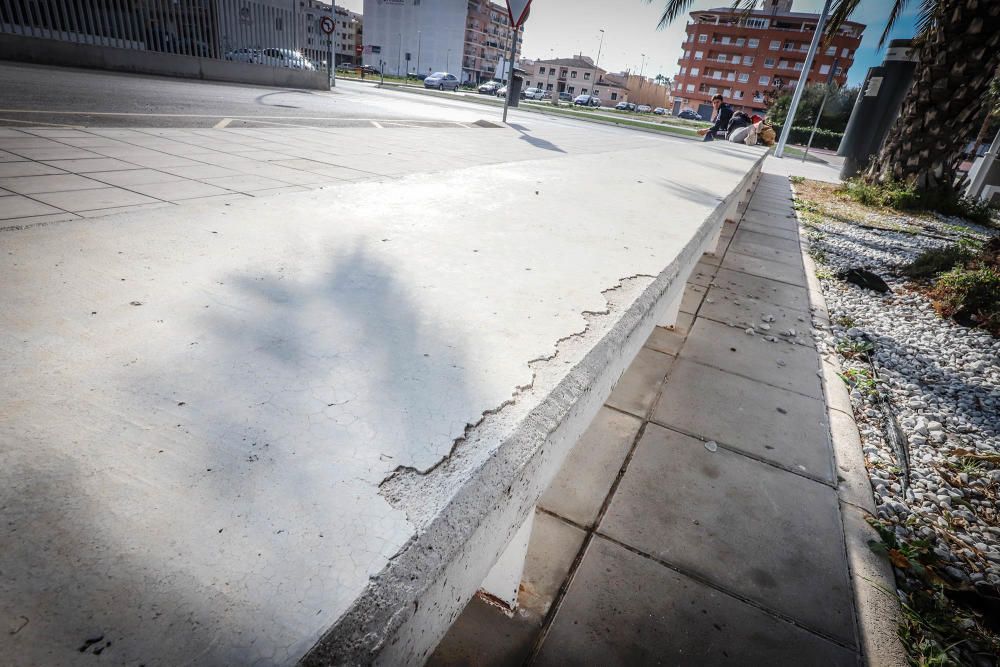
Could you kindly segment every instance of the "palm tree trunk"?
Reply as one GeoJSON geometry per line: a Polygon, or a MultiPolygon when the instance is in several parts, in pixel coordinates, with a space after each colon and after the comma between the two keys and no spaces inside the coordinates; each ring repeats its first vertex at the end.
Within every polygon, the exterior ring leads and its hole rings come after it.
{"type": "Polygon", "coordinates": [[[990,83],[1000,63],[1000,3],[996,0],[941,0],[938,21],[916,45],[920,58],[912,85],[903,102],[900,115],[865,175],[868,182],[902,181],[913,184],[918,190],[951,196],[954,192],[957,169],[963,148],[974,135],[985,104],[990,83]]]}

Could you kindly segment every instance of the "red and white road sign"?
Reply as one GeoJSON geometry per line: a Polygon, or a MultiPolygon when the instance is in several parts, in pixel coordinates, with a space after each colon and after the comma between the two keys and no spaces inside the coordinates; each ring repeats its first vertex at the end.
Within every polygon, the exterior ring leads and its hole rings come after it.
{"type": "Polygon", "coordinates": [[[531,0],[507,0],[507,4],[508,14],[511,22],[514,27],[520,27],[527,18],[530,11],[531,0]]]}
{"type": "Polygon", "coordinates": [[[335,28],[335,23],[332,17],[328,16],[323,16],[320,20],[320,27],[323,32],[328,35],[334,32],[335,28]]]}

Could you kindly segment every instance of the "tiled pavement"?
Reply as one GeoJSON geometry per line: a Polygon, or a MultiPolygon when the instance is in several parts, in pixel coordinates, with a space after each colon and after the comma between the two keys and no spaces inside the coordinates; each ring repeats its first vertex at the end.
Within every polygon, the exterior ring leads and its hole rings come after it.
{"type": "Polygon", "coordinates": [[[531,159],[552,158],[569,153],[592,153],[646,146],[663,139],[617,129],[546,125],[545,141],[534,137],[531,128],[516,125],[511,129],[457,122],[448,127],[405,127],[399,126],[319,128],[170,128],[144,129],[0,127],[0,229],[72,220],[156,207],[264,196],[364,180],[388,180],[412,173],[531,159]]]}
{"type": "Polygon", "coordinates": [[[767,167],[743,220],[724,231],[725,254],[705,257],[691,277],[676,330],[656,329],[539,504],[522,585],[521,606],[511,618],[477,598],[470,603],[429,662],[435,665],[691,664],[853,665],[860,663],[856,622],[818,354],[810,339],[810,306],[787,178],[767,167]],[[761,325],[763,315],[775,317],[770,325],[777,342],[744,333],[749,324],[761,325]]]}

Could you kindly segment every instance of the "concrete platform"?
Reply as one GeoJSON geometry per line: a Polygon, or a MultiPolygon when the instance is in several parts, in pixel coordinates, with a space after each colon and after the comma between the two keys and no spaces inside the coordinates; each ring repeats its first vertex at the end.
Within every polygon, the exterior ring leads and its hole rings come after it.
{"type": "MultiPolygon", "coordinates": [[[[657,141],[651,148],[479,167],[272,197],[188,205],[5,232],[0,267],[0,368],[7,379],[0,405],[0,501],[4,522],[0,608],[7,618],[29,620],[3,639],[4,654],[16,664],[89,664],[96,645],[112,663],[161,664],[413,663],[424,660],[479,586],[656,324],[664,323],[693,270],[762,157],[759,150],[657,141]]],[[[626,390],[621,407],[646,412],[656,397],[626,390]]]]}

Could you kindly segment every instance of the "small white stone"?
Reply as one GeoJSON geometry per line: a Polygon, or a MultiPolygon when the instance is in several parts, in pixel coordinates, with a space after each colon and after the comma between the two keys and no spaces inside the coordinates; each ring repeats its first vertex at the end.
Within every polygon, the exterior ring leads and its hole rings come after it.
{"type": "Polygon", "coordinates": [[[716,452],[718,447],[717,443],[712,440],[705,442],[704,446],[706,450],[712,452],[716,452]]]}
{"type": "Polygon", "coordinates": [[[745,334],[750,336],[754,335],[755,332],[753,328],[752,327],[750,328],[745,329],[745,334]]]}

